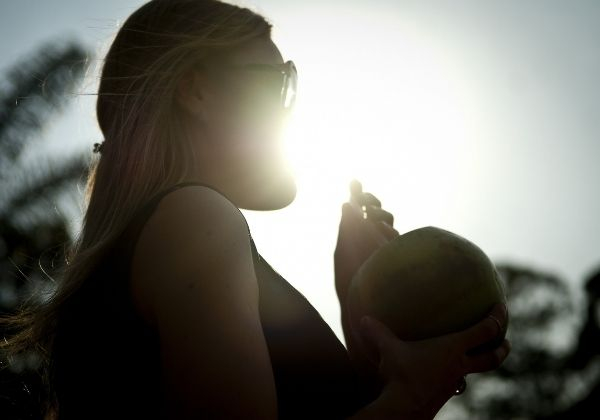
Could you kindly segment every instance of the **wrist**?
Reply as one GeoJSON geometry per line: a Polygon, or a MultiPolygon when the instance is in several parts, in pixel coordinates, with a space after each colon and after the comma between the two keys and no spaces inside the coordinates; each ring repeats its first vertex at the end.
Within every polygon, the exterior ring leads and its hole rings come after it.
{"type": "Polygon", "coordinates": [[[383,420],[409,420],[409,417],[400,416],[396,413],[392,412],[384,405],[377,399],[375,400],[359,410],[351,416],[345,419],[348,420],[376,420],[374,419],[383,420]]]}
{"type": "Polygon", "coordinates": [[[346,420],[426,420],[426,418],[415,414],[408,408],[396,407],[398,406],[398,402],[391,399],[390,395],[382,392],[380,396],[348,418],[346,420]]]}
{"type": "Polygon", "coordinates": [[[405,385],[394,381],[390,381],[385,384],[379,396],[376,401],[378,408],[383,415],[389,416],[388,418],[419,420],[431,420],[435,417],[435,413],[419,403],[406,389],[405,385]]]}

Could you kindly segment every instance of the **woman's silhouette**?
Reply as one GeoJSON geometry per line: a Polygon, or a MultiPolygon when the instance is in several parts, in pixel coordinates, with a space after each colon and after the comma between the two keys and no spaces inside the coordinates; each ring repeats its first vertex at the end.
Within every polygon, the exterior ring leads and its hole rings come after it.
{"type": "Polygon", "coordinates": [[[348,351],[311,304],[262,258],[255,246],[241,209],[278,210],[295,200],[296,186],[282,159],[279,132],[294,101],[296,72],[293,62],[285,62],[270,36],[271,25],[261,16],[249,10],[214,0],[153,0],[140,7],[122,24],[104,60],[97,100],[97,119],[106,140],[96,148],[99,158],[93,161],[88,181],[83,229],[72,247],[57,291],[47,302],[10,320],[18,331],[2,345],[13,353],[33,348],[44,354],[45,377],[49,392],[48,419],[189,419],[212,418],[269,419],[332,419],[431,418],[454,393],[464,375],[496,368],[510,350],[506,341],[501,348],[474,357],[465,351],[496,337],[506,324],[506,312],[497,307],[494,315],[465,331],[421,342],[402,342],[375,319],[352,332],[345,315],[345,291],[357,267],[379,246],[397,235],[391,214],[382,209],[376,197],[355,187],[351,201],[343,204],[338,240],[334,254],[336,286],[348,351]],[[356,207],[365,205],[367,219],[356,207]]]}

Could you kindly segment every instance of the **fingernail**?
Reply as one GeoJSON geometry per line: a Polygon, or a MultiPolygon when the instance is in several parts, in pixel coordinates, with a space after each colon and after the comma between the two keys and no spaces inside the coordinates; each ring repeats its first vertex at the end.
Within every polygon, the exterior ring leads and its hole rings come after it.
{"type": "Polygon", "coordinates": [[[489,314],[488,317],[489,318],[493,320],[497,325],[498,328],[498,332],[499,334],[502,330],[502,325],[500,321],[501,320],[498,320],[497,316],[493,315],[494,314],[489,314]]]}
{"type": "Polygon", "coordinates": [[[390,223],[384,221],[384,222],[388,228],[392,231],[396,233],[400,233],[392,226],[394,225],[388,224],[390,223]]]}
{"type": "Polygon", "coordinates": [[[351,195],[359,195],[361,192],[362,194],[362,185],[358,180],[354,179],[350,182],[350,191],[351,195]]]}

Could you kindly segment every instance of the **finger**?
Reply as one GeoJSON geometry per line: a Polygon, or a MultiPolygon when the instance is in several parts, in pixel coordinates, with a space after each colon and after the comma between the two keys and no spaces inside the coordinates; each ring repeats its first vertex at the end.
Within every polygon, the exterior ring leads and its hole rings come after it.
{"type": "Polygon", "coordinates": [[[376,196],[371,193],[362,191],[362,185],[359,181],[354,179],[350,184],[350,202],[356,202],[357,205],[362,206],[371,204],[377,207],[381,207],[381,202],[376,196]]]}
{"type": "Polygon", "coordinates": [[[500,304],[496,304],[488,316],[473,326],[461,331],[454,333],[463,344],[466,350],[470,349],[489,342],[502,335],[506,329],[507,314],[506,305],[498,303],[500,304]]]}
{"type": "Polygon", "coordinates": [[[399,232],[387,223],[383,221],[377,221],[376,224],[380,232],[384,235],[387,240],[391,240],[399,236],[400,236],[399,232]]]}
{"type": "MultiPolygon", "coordinates": [[[[339,226],[339,230],[346,232],[342,237],[349,238],[354,238],[350,240],[372,241],[375,245],[380,246],[385,245],[393,236],[398,234],[392,227],[378,227],[376,223],[363,218],[362,210],[357,209],[352,203],[347,202],[342,205],[342,215],[339,226]]],[[[343,235],[338,235],[338,245],[340,239],[343,235]]]]}
{"type": "Polygon", "coordinates": [[[383,221],[387,222],[391,226],[393,226],[394,218],[393,214],[387,211],[375,206],[371,205],[367,205],[366,208],[367,215],[367,219],[370,219],[374,221],[383,221]]]}
{"type": "Polygon", "coordinates": [[[361,198],[360,198],[363,205],[372,205],[376,207],[381,207],[381,202],[376,196],[371,193],[365,192],[363,192],[361,198]]]}
{"type": "Polygon", "coordinates": [[[374,194],[367,192],[362,191],[361,187],[354,187],[351,191],[351,199],[356,201],[360,206],[369,205],[373,205],[377,207],[381,207],[381,202],[374,194]]]}
{"type": "Polygon", "coordinates": [[[476,355],[471,355],[465,354],[463,357],[463,364],[465,373],[480,373],[498,368],[504,361],[510,352],[511,348],[511,345],[509,341],[505,339],[499,347],[476,355]]]}
{"type": "Polygon", "coordinates": [[[361,220],[362,219],[366,219],[367,216],[365,211],[359,201],[354,197],[349,200],[349,204],[353,207],[356,213],[356,214],[360,215],[361,220]]]}
{"type": "Polygon", "coordinates": [[[389,241],[395,237],[389,230],[389,228],[383,227],[387,224],[384,222],[375,222],[364,218],[361,233],[361,240],[369,242],[368,240],[378,247],[372,250],[374,251],[381,246],[386,245],[389,241]]]}
{"type": "Polygon", "coordinates": [[[357,180],[353,180],[350,184],[350,197],[348,201],[361,215],[364,219],[363,203],[362,196],[363,195],[362,190],[362,185],[357,180]]]}

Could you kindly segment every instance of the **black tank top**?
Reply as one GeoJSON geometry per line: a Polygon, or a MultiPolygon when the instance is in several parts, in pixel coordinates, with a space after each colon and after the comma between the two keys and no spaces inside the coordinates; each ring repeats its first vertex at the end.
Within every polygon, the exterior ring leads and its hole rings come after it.
{"type": "MultiPolygon", "coordinates": [[[[83,285],[64,305],[64,314],[59,321],[55,340],[54,383],[59,403],[60,420],[83,419],[164,419],[161,388],[159,342],[156,332],[145,323],[135,310],[128,288],[130,261],[138,235],[160,200],[169,192],[187,185],[203,185],[225,195],[208,185],[190,181],[176,184],[158,193],[137,211],[112,252],[106,256],[83,285]]],[[[344,419],[377,397],[377,390],[364,384],[352,368],[345,348],[328,325],[304,296],[272,268],[257,250],[248,228],[256,275],[259,285],[261,319],[268,317],[271,321],[262,325],[268,347],[276,385],[279,419],[344,419]],[[277,319],[278,309],[287,314],[294,313],[294,317],[282,316],[280,322],[271,322],[277,319]]]]}

